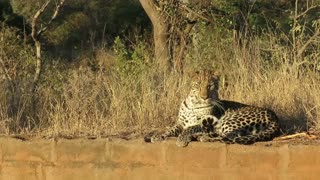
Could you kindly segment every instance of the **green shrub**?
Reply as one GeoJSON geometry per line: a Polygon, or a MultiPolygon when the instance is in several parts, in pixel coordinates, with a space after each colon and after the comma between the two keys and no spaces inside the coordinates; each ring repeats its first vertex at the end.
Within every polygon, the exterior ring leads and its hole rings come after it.
{"type": "Polygon", "coordinates": [[[124,75],[125,77],[138,75],[146,71],[147,71],[151,64],[151,58],[150,47],[149,49],[143,41],[137,41],[138,43],[131,46],[133,47],[129,48],[128,48],[120,38],[121,37],[116,37],[113,45],[113,49],[115,56],[115,62],[116,60],[115,67],[116,69],[119,73],[124,75]]]}

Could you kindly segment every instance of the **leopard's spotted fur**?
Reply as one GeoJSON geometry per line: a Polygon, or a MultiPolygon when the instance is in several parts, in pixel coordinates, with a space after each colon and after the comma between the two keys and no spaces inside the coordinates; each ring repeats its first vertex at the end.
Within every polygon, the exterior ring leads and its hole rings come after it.
{"type": "Polygon", "coordinates": [[[188,97],[181,103],[177,123],[170,129],[162,134],[155,135],[151,137],[151,142],[162,141],[171,136],[178,136],[177,143],[178,146],[187,146],[190,141],[195,138],[201,141],[219,141],[227,143],[232,143],[249,144],[258,141],[263,141],[272,139],[279,130],[277,115],[271,110],[264,108],[246,105],[241,103],[231,101],[219,100],[218,95],[218,86],[219,78],[211,73],[210,71],[205,71],[197,74],[188,97]]]}

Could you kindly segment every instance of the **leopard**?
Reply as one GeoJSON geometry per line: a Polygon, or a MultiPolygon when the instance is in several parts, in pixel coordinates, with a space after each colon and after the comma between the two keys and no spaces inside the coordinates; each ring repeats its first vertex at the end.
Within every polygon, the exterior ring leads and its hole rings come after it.
{"type": "Polygon", "coordinates": [[[192,79],[191,88],[187,97],[181,102],[178,114],[178,117],[174,125],[162,134],[156,134],[150,137],[145,137],[145,141],[153,143],[163,141],[170,137],[177,137],[176,144],[181,147],[187,146],[187,145],[191,140],[195,140],[198,136],[195,135],[199,134],[208,133],[210,132],[206,132],[205,128],[199,130],[199,125],[201,125],[203,121],[213,124],[219,120],[213,115],[213,111],[216,106],[220,106],[214,100],[218,98],[218,88],[219,78],[214,72],[205,70],[207,71],[196,71],[189,74],[189,76],[192,79]]]}
{"type": "Polygon", "coordinates": [[[279,122],[276,113],[272,110],[267,108],[250,105],[234,101],[223,100],[219,99],[219,76],[208,69],[202,72],[197,72],[195,77],[193,80],[190,92],[186,99],[181,103],[178,115],[178,119],[174,126],[162,134],[156,134],[151,137],[151,142],[153,143],[165,140],[169,137],[177,137],[176,144],[181,147],[185,147],[193,140],[197,140],[201,142],[211,142],[218,141],[229,144],[233,143],[244,144],[251,144],[260,141],[268,141],[273,139],[279,133],[279,122]]]}

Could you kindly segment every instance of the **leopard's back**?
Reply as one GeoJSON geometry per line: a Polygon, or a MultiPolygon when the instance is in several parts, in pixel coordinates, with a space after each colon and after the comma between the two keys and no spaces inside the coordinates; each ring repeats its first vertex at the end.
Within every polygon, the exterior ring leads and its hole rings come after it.
{"type": "Polygon", "coordinates": [[[226,109],[223,113],[219,119],[219,122],[215,128],[215,133],[220,137],[222,141],[229,143],[233,143],[248,144],[253,143],[259,141],[266,141],[270,140],[275,136],[276,136],[279,130],[279,126],[278,119],[275,112],[269,109],[260,107],[252,106],[247,105],[235,102],[235,103],[229,101],[224,105],[231,105],[229,106],[225,106],[226,109]]]}

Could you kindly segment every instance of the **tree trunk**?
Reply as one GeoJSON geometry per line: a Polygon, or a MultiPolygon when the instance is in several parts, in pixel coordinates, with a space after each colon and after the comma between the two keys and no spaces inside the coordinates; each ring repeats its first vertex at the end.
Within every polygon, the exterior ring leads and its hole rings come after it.
{"type": "Polygon", "coordinates": [[[152,1],[154,0],[139,0],[146,13],[151,21],[153,28],[154,44],[155,52],[154,50],[156,62],[158,63],[159,67],[165,70],[166,71],[171,69],[171,58],[168,43],[169,38],[168,27],[169,25],[165,22],[161,16],[160,12],[156,9],[157,5],[152,1]]]}
{"type": "Polygon", "coordinates": [[[178,53],[176,57],[175,56],[174,68],[176,71],[183,74],[184,72],[184,61],[185,55],[184,55],[186,50],[187,44],[187,39],[191,31],[194,26],[194,23],[188,23],[185,28],[183,32],[179,31],[178,31],[180,39],[180,44],[178,53]]]}
{"type": "Polygon", "coordinates": [[[36,106],[37,100],[37,95],[36,91],[37,91],[40,78],[41,77],[42,67],[41,47],[41,43],[40,41],[42,33],[43,33],[47,30],[49,25],[55,20],[61,8],[64,4],[65,0],[61,0],[56,4],[56,8],[53,13],[50,20],[44,25],[39,22],[39,18],[42,16],[49,4],[53,0],[47,0],[38,11],[34,14],[31,25],[32,26],[32,30],[31,35],[35,43],[36,55],[36,64],[34,77],[32,85],[32,100],[33,112],[34,114],[33,116],[36,120],[36,112],[37,104],[36,106]]]}

